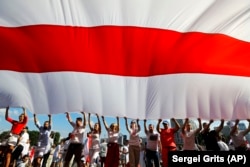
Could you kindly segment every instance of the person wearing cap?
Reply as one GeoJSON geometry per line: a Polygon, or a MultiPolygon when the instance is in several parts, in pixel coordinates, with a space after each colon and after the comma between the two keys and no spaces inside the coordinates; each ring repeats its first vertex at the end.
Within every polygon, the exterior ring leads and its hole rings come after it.
{"type": "Polygon", "coordinates": [[[153,167],[152,159],[155,167],[159,167],[160,166],[159,161],[159,155],[158,150],[159,152],[159,147],[161,146],[160,141],[160,137],[158,133],[154,131],[154,125],[150,124],[149,124],[147,129],[146,122],[146,118],[144,121],[144,130],[147,138],[146,153],[146,161],[147,167],[153,167]]]}
{"type": "Polygon", "coordinates": [[[130,135],[129,142],[129,163],[130,167],[137,167],[139,163],[140,155],[140,140],[139,133],[141,129],[139,123],[139,119],[131,121],[130,126],[128,126],[128,122],[126,116],[125,118],[126,128],[130,135]]]}
{"type": "Polygon", "coordinates": [[[13,150],[18,141],[19,136],[20,138],[20,133],[21,133],[23,129],[26,125],[28,121],[27,112],[26,114],[26,110],[23,106],[23,112],[20,116],[19,114],[19,120],[13,120],[13,119],[9,117],[9,107],[6,108],[5,119],[12,124],[12,126],[10,132],[10,137],[8,139],[8,147],[5,154],[6,154],[5,159],[4,167],[9,167],[10,165],[12,153],[13,150]]]}
{"type": "Polygon", "coordinates": [[[21,156],[21,154],[24,148],[29,140],[28,127],[26,127],[28,126],[24,127],[21,133],[16,146],[12,153],[12,165],[13,167],[16,166],[17,159],[18,160],[21,156]]]}
{"type": "Polygon", "coordinates": [[[98,114],[96,114],[97,120],[98,122],[94,124],[94,128],[91,124],[90,118],[91,114],[89,112],[89,115],[88,119],[90,131],[87,135],[88,136],[90,141],[89,148],[90,167],[94,167],[96,163],[98,156],[99,158],[100,146],[100,140],[101,130],[101,126],[100,119],[98,114]]]}
{"type": "Polygon", "coordinates": [[[247,120],[249,124],[248,123],[248,128],[245,130],[241,131],[240,132],[238,128],[239,120],[240,119],[236,119],[235,123],[231,127],[230,136],[232,140],[233,144],[235,148],[235,151],[246,151],[248,149],[247,146],[247,142],[245,136],[246,135],[250,132],[250,119],[247,119],[247,120]]]}
{"type": "Polygon", "coordinates": [[[186,118],[184,123],[181,129],[181,136],[183,140],[183,151],[193,151],[197,150],[196,147],[195,142],[195,140],[196,134],[197,136],[200,132],[202,128],[201,120],[200,118],[196,119],[198,120],[198,124],[199,124],[198,128],[194,130],[193,131],[190,122],[189,124],[189,120],[190,119],[186,118]]]}
{"type": "Polygon", "coordinates": [[[119,165],[119,146],[118,142],[119,136],[119,117],[116,117],[117,123],[112,123],[109,128],[104,118],[104,116],[102,116],[103,123],[107,131],[108,135],[108,148],[105,162],[104,163],[105,166],[112,167],[118,167],[119,165]]]}
{"type": "Polygon", "coordinates": [[[52,125],[51,120],[51,115],[48,115],[49,120],[44,122],[43,126],[41,126],[36,116],[36,114],[34,114],[34,121],[35,125],[39,130],[39,136],[37,146],[35,152],[34,161],[34,165],[35,167],[38,166],[40,167],[42,162],[42,160],[45,154],[46,154],[50,151],[51,145],[50,147],[50,143],[51,125],[52,125]]]}
{"type": "Polygon", "coordinates": [[[166,120],[162,123],[164,127],[165,128],[160,128],[160,124],[162,121],[162,119],[159,119],[158,122],[157,126],[157,130],[160,135],[160,137],[162,148],[162,152],[161,152],[163,167],[167,167],[168,165],[168,152],[171,151],[176,151],[176,144],[174,140],[174,133],[175,133],[179,130],[180,126],[177,121],[173,118],[170,120],[173,121],[175,125],[174,129],[169,127],[169,122],[166,120]]]}
{"type": "Polygon", "coordinates": [[[223,129],[224,123],[224,119],[221,119],[221,123],[220,123],[219,127],[218,127],[214,130],[210,130],[210,126],[213,122],[213,120],[210,120],[209,123],[204,122],[203,125],[203,129],[200,134],[201,134],[202,137],[205,143],[206,149],[206,150],[211,151],[220,151],[220,148],[217,141],[220,131],[223,129]]]}
{"type": "Polygon", "coordinates": [[[66,119],[67,117],[68,121],[73,128],[73,130],[70,134],[69,145],[67,149],[67,152],[65,156],[64,163],[64,167],[69,167],[70,162],[74,154],[75,162],[76,162],[78,167],[80,167],[82,166],[81,157],[83,145],[83,136],[85,131],[86,123],[86,117],[84,112],[81,112],[83,116],[83,120],[81,117],[77,117],[75,122],[73,122],[68,112],[66,114],[66,119]]]}

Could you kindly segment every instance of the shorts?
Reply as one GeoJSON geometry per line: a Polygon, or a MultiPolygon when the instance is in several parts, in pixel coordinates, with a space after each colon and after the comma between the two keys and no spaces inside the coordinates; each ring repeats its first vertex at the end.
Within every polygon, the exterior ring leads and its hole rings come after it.
{"type": "Polygon", "coordinates": [[[9,144],[7,145],[15,146],[17,143],[19,136],[20,135],[10,134],[10,138],[9,136],[7,143],[9,144]]]}
{"type": "Polygon", "coordinates": [[[34,155],[35,158],[40,157],[42,157],[50,151],[47,149],[47,146],[39,146],[41,147],[36,147],[35,150],[35,157],[34,155]]]}

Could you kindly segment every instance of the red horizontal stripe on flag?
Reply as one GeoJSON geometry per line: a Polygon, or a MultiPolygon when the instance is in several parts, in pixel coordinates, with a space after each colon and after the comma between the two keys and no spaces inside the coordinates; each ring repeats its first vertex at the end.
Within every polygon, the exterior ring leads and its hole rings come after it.
{"type": "Polygon", "coordinates": [[[0,70],[10,70],[22,72],[32,72],[39,73],[46,72],[69,71],[86,72],[102,74],[110,74],[126,76],[148,76],[177,73],[204,73],[233,75],[250,76],[250,63],[249,59],[250,53],[250,43],[238,40],[222,34],[211,34],[196,32],[182,33],[169,30],[150,28],[118,26],[80,27],[45,25],[36,25],[34,26],[29,26],[10,28],[4,27],[0,27],[0,70]]]}

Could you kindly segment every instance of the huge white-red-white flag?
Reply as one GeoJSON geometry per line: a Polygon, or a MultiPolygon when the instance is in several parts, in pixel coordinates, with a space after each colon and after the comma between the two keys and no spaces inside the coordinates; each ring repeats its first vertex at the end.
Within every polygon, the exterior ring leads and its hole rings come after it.
{"type": "Polygon", "coordinates": [[[208,0],[204,1],[196,0],[74,0],[2,0],[0,6],[0,107],[15,106],[25,106],[35,113],[42,114],[52,114],[76,111],[84,111],[109,116],[115,116],[144,119],[200,117],[204,119],[217,119],[250,118],[250,112],[250,0],[208,0]]]}

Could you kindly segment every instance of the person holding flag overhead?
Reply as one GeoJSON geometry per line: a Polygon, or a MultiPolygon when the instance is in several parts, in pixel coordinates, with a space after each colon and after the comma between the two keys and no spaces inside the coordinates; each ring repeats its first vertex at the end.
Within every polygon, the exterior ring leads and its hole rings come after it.
{"type": "Polygon", "coordinates": [[[169,127],[169,122],[166,120],[162,123],[164,127],[165,128],[160,128],[160,124],[162,121],[162,119],[159,119],[158,122],[157,126],[157,130],[160,134],[160,138],[162,146],[162,157],[163,167],[167,167],[168,165],[168,152],[171,151],[176,151],[176,144],[174,140],[174,133],[175,133],[179,130],[180,126],[178,122],[173,118],[170,120],[173,121],[175,125],[174,129],[169,127]]]}
{"type": "Polygon", "coordinates": [[[21,133],[23,129],[26,125],[28,121],[27,112],[26,114],[26,110],[23,106],[23,112],[20,116],[19,114],[19,120],[13,120],[13,119],[9,117],[9,107],[6,108],[5,118],[6,120],[12,124],[12,125],[9,136],[8,141],[8,146],[5,158],[5,162],[4,167],[9,167],[10,165],[12,152],[14,148],[17,143],[21,133]]]}
{"type": "Polygon", "coordinates": [[[137,167],[139,163],[140,155],[140,140],[139,133],[141,129],[139,123],[139,119],[131,121],[130,126],[128,126],[128,122],[126,116],[125,118],[126,128],[130,135],[129,142],[129,163],[130,167],[137,167]]]}
{"type": "Polygon", "coordinates": [[[199,127],[196,129],[192,130],[192,128],[188,118],[186,118],[184,123],[181,129],[181,136],[183,139],[183,151],[195,151],[196,149],[195,140],[196,134],[197,136],[200,132],[202,128],[201,119],[199,118],[197,119],[199,124],[199,127]]]}
{"type": "Polygon", "coordinates": [[[85,131],[86,123],[86,117],[84,112],[82,112],[83,118],[79,117],[76,118],[76,122],[74,123],[71,118],[68,112],[66,113],[66,117],[73,128],[72,134],[71,132],[70,135],[70,143],[67,150],[64,161],[65,161],[64,166],[65,167],[69,167],[69,164],[74,154],[75,158],[75,160],[77,164],[78,167],[81,167],[82,163],[81,161],[81,157],[83,146],[83,136],[85,131]]]}
{"type": "Polygon", "coordinates": [[[103,116],[102,117],[103,123],[107,131],[108,135],[108,149],[105,162],[105,166],[111,167],[115,167],[119,166],[119,146],[118,142],[119,134],[119,117],[116,117],[117,121],[117,123],[112,123],[109,128],[103,116]]]}
{"type": "Polygon", "coordinates": [[[154,126],[153,124],[149,124],[147,129],[146,122],[146,118],[144,121],[144,130],[147,138],[146,153],[146,161],[147,167],[153,167],[153,161],[155,167],[159,167],[160,166],[159,161],[159,147],[161,150],[160,135],[154,130],[154,126]]]}
{"type": "Polygon", "coordinates": [[[36,114],[34,114],[34,121],[36,126],[39,130],[39,137],[35,153],[34,166],[35,167],[46,166],[45,163],[41,164],[44,157],[44,155],[45,155],[50,151],[51,147],[50,139],[51,129],[52,122],[51,119],[51,115],[49,114],[48,116],[49,120],[44,122],[43,126],[42,127],[37,119],[36,114]]]}
{"type": "Polygon", "coordinates": [[[99,116],[100,115],[96,114],[97,120],[98,122],[94,124],[94,128],[91,124],[90,119],[91,114],[89,112],[89,119],[88,117],[89,123],[89,127],[91,131],[86,135],[88,136],[90,141],[89,146],[89,153],[90,163],[90,167],[94,167],[97,162],[97,158],[99,157],[100,145],[101,126],[100,119],[99,120],[99,116]]]}

